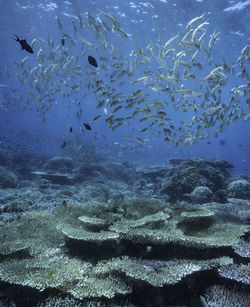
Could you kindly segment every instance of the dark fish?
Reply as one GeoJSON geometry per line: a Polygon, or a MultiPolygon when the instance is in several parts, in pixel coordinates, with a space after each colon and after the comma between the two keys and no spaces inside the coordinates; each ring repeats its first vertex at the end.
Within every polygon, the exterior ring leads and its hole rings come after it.
{"type": "Polygon", "coordinates": [[[72,126],[71,128],[70,126],[69,131],[72,132],[73,130],[72,126]]]}
{"type": "Polygon", "coordinates": [[[32,48],[31,47],[26,41],[27,40],[20,40],[17,35],[14,34],[16,38],[14,39],[19,42],[22,48],[22,51],[24,48],[27,52],[31,53],[34,53],[32,48]]]}
{"type": "Polygon", "coordinates": [[[238,144],[238,147],[243,147],[243,145],[242,144],[238,144]]]}
{"type": "Polygon", "coordinates": [[[226,145],[226,141],[225,140],[221,140],[219,143],[220,146],[222,146],[226,145]]]}
{"type": "Polygon", "coordinates": [[[64,34],[62,37],[61,41],[61,45],[64,46],[65,42],[66,41],[64,40],[69,38],[67,34],[64,34]]]}
{"type": "Polygon", "coordinates": [[[91,130],[91,128],[89,124],[85,123],[83,123],[83,124],[87,130],[91,130]]]}
{"type": "Polygon", "coordinates": [[[91,56],[88,56],[88,60],[89,64],[97,68],[98,66],[97,62],[95,58],[91,56]]]}
{"type": "Polygon", "coordinates": [[[61,148],[64,148],[66,145],[66,141],[64,141],[61,146],[61,148]]]}
{"type": "Polygon", "coordinates": [[[211,141],[208,141],[207,144],[211,144],[211,141]]]}
{"type": "Polygon", "coordinates": [[[101,119],[101,115],[97,115],[96,118],[95,116],[91,122],[92,123],[93,123],[99,119],[100,117],[101,119]]]}

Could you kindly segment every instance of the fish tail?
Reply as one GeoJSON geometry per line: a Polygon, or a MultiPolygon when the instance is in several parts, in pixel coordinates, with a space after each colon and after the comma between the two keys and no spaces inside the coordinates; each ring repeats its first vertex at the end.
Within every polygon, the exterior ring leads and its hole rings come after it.
{"type": "Polygon", "coordinates": [[[15,38],[13,38],[17,41],[21,41],[20,40],[16,34],[14,34],[15,38]]]}

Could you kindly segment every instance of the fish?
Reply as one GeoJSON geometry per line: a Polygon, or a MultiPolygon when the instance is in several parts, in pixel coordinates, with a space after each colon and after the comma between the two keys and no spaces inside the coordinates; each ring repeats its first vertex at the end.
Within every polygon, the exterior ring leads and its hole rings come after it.
{"type": "Polygon", "coordinates": [[[100,10],[100,15],[102,15],[106,17],[109,21],[110,23],[111,21],[111,24],[119,28],[120,26],[120,25],[117,19],[113,15],[109,14],[106,13],[100,10]]]}
{"type": "Polygon", "coordinates": [[[166,49],[173,41],[179,37],[179,34],[177,34],[177,35],[168,40],[165,44],[163,48],[165,51],[166,49]]]}
{"type": "Polygon", "coordinates": [[[77,35],[77,27],[74,21],[72,21],[72,24],[75,38],[77,35]]]}
{"type": "MultiPolygon", "coordinates": [[[[81,42],[89,47],[94,48],[94,49],[98,50],[97,47],[90,42],[82,38],[80,38],[80,40],[81,42]]],[[[85,47],[84,44],[83,46],[85,47]]]]}
{"type": "Polygon", "coordinates": [[[194,18],[190,21],[188,23],[186,27],[186,29],[191,29],[194,23],[199,20],[202,19],[204,18],[202,17],[204,17],[206,13],[201,14],[203,15],[194,18]]]}
{"type": "Polygon", "coordinates": [[[113,31],[117,31],[119,34],[123,39],[128,40],[128,36],[127,33],[126,33],[118,27],[113,24],[112,29],[113,31]]]}
{"type": "Polygon", "coordinates": [[[30,53],[34,53],[34,52],[31,46],[27,43],[25,39],[24,40],[20,40],[18,36],[14,34],[16,38],[13,38],[18,42],[19,42],[22,48],[22,50],[25,50],[30,53]]]}
{"type": "Polygon", "coordinates": [[[80,22],[80,27],[83,28],[84,24],[82,18],[80,14],[78,14],[79,24],[80,22]]]}
{"type": "Polygon", "coordinates": [[[101,115],[96,115],[98,116],[95,116],[91,122],[92,123],[96,122],[97,120],[101,118],[101,115]]]}
{"type": "Polygon", "coordinates": [[[54,271],[50,271],[48,274],[48,277],[52,277],[52,274],[53,276],[55,272],[54,271]]]}
{"type": "Polygon", "coordinates": [[[248,122],[246,121],[250,120],[250,114],[247,114],[244,118],[244,122],[248,122]]]}
{"type": "Polygon", "coordinates": [[[203,30],[203,28],[202,30],[203,26],[208,25],[210,24],[207,22],[205,22],[201,24],[197,26],[197,27],[193,32],[191,40],[192,41],[194,42],[198,33],[199,33],[199,31],[203,30]]]}
{"type": "Polygon", "coordinates": [[[57,15],[55,18],[57,21],[58,25],[60,29],[61,31],[62,29],[62,25],[61,21],[57,15]]]}
{"type": "Polygon", "coordinates": [[[61,146],[62,150],[66,145],[66,141],[64,141],[61,146]]]}
{"type": "Polygon", "coordinates": [[[144,144],[144,142],[141,138],[137,137],[135,137],[135,139],[138,143],[143,144],[144,144]]]}
{"type": "Polygon", "coordinates": [[[88,60],[89,64],[97,68],[98,66],[97,62],[95,58],[91,56],[88,56],[88,60]]]}
{"type": "Polygon", "coordinates": [[[85,123],[83,123],[84,127],[88,130],[91,130],[91,126],[89,124],[85,123]]]}
{"type": "Polygon", "coordinates": [[[114,127],[113,125],[112,130],[114,130],[121,126],[122,125],[124,124],[121,122],[119,123],[117,123],[114,127]]]}
{"type": "Polygon", "coordinates": [[[28,56],[23,59],[22,60],[20,64],[21,67],[23,68],[26,62],[29,58],[29,56],[28,56]]]}
{"type": "Polygon", "coordinates": [[[226,145],[226,141],[224,140],[220,140],[219,145],[222,146],[226,145]]]}
{"type": "Polygon", "coordinates": [[[133,85],[139,82],[142,82],[143,80],[143,82],[148,80],[152,79],[152,78],[148,76],[144,76],[140,78],[139,78],[131,83],[133,84],[133,85]]]}
{"type": "Polygon", "coordinates": [[[69,132],[72,132],[73,130],[73,128],[71,126],[69,129],[69,132]]]}
{"type": "Polygon", "coordinates": [[[211,52],[215,42],[216,42],[217,37],[222,33],[220,32],[216,33],[214,32],[211,37],[208,44],[209,50],[209,52],[211,52]]]}
{"type": "Polygon", "coordinates": [[[209,306],[206,301],[204,297],[202,296],[200,296],[200,302],[202,307],[209,307],[209,306]]]}
{"type": "Polygon", "coordinates": [[[140,133],[146,132],[145,131],[149,128],[147,127],[143,128],[141,131],[140,129],[140,133]]]}
{"type": "Polygon", "coordinates": [[[64,34],[62,37],[61,41],[61,45],[64,46],[65,42],[65,39],[69,38],[67,34],[64,34]]]}
{"type": "Polygon", "coordinates": [[[111,112],[114,113],[121,109],[122,108],[124,107],[122,106],[121,105],[117,107],[111,112]]]}

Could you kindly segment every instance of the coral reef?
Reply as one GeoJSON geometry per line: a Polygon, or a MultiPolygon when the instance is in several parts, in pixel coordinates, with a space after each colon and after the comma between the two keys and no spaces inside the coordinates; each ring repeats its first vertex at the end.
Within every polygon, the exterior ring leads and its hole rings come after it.
{"type": "Polygon", "coordinates": [[[95,202],[87,206],[71,206],[63,204],[52,210],[47,210],[25,214],[18,220],[1,227],[0,238],[0,277],[2,281],[11,284],[30,287],[39,291],[54,289],[62,293],[72,295],[74,299],[89,301],[98,299],[119,300],[122,306],[126,306],[125,301],[129,298],[133,304],[133,293],[140,289],[151,287],[156,290],[164,287],[177,286],[185,280],[198,273],[205,275],[209,272],[215,271],[224,278],[239,281],[241,272],[246,266],[239,270],[233,259],[239,257],[234,251],[236,242],[247,232],[248,227],[221,222],[215,218],[216,213],[210,210],[202,209],[190,205],[186,207],[186,211],[180,212],[179,208],[159,200],[147,199],[115,199],[105,203],[95,202]],[[228,268],[232,274],[226,274],[228,268]],[[206,256],[209,250],[209,257],[206,256]]]}
{"type": "Polygon", "coordinates": [[[70,174],[65,173],[61,173],[55,172],[57,173],[52,173],[41,171],[34,171],[30,173],[36,176],[38,176],[42,178],[51,182],[52,183],[62,185],[68,185],[73,184],[73,181],[74,177],[70,174]]]}
{"type": "Polygon", "coordinates": [[[204,296],[205,296],[205,300],[208,306],[214,307],[219,306],[236,307],[234,306],[247,307],[249,306],[250,296],[248,292],[247,294],[247,291],[243,289],[238,286],[230,287],[222,285],[213,285],[207,289],[204,296]]]}
{"type": "Polygon", "coordinates": [[[16,175],[10,170],[7,168],[3,166],[0,166],[0,188],[13,188],[17,187],[18,180],[16,175]]]}
{"type": "Polygon", "coordinates": [[[7,152],[7,151],[0,147],[0,166],[5,166],[7,162],[7,156],[6,158],[7,152]]]}
{"type": "Polygon", "coordinates": [[[240,256],[247,259],[250,258],[250,243],[244,240],[239,240],[231,246],[233,247],[235,253],[236,253],[240,256]]]}
{"type": "Polygon", "coordinates": [[[242,180],[237,180],[230,182],[227,189],[227,193],[229,197],[235,198],[250,199],[250,182],[246,181],[248,180],[240,179],[242,180]]]}
{"type": "Polygon", "coordinates": [[[240,283],[242,283],[248,285],[250,284],[250,264],[246,265],[231,264],[227,266],[221,266],[219,270],[218,271],[220,276],[229,279],[234,280],[240,283]]]}
{"type": "Polygon", "coordinates": [[[249,224],[250,218],[250,209],[249,211],[250,204],[250,200],[232,198],[228,198],[227,202],[225,204],[213,202],[209,203],[203,205],[204,208],[209,209],[216,212],[217,216],[221,218],[220,219],[234,223],[245,224],[249,224]]]}
{"type": "Polygon", "coordinates": [[[199,186],[195,188],[190,195],[191,197],[192,202],[203,203],[205,203],[209,201],[211,197],[212,193],[212,192],[208,187],[204,186],[199,186]]]}
{"type": "Polygon", "coordinates": [[[228,170],[233,166],[228,163],[224,161],[215,161],[191,160],[173,159],[169,161],[174,165],[171,171],[162,188],[162,192],[167,194],[172,201],[179,199],[184,199],[186,194],[190,194],[196,188],[200,186],[205,186],[210,189],[213,193],[220,189],[226,188],[226,183],[229,178],[229,174],[228,170]]]}
{"type": "Polygon", "coordinates": [[[218,300],[217,293],[212,287],[219,284],[226,298],[230,286],[238,286],[235,296],[239,299],[239,292],[244,294],[249,285],[249,241],[250,201],[241,197],[239,185],[237,194],[229,194],[229,187],[236,187],[235,182],[248,180],[247,176],[229,179],[228,169],[232,166],[222,161],[209,162],[201,160],[172,160],[170,165],[139,168],[121,161],[81,160],[72,162],[70,158],[52,158],[40,168],[45,175],[37,174],[36,181],[18,177],[6,167],[1,167],[3,174],[12,174],[16,185],[11,188],[2,188],[0,198],[0,286],[7,288],[14,302],[25,301],[27,306],[118,306],[144,306],[144,296],[150,306],[199,306],[201,295],[207,303],[218,300]],[[72,176],[69,183],[60,180],[66,175],[72,176]],[[26,300],[32,296],[33,302],[29,304],[26,300]],[[165,191],[171,187],[172,182],[173,191],[165,191]],[[238,194],[241,198],[229,197],[238,194]],[[186,178],[176,176],[183,173],[186,178]],[[176,299],[176,293],[182,294],[176,299]],[[60,178],[55,180],[56,173],[60,178]]]}
{"type": "Polygon", "coordinates": [[[69,157],[55,157],[51,159],[44,165],[44,170],[47,171],[51,171],[66,172],[70,172],[75,168],[75,164],[74,160],[69,157]]]}

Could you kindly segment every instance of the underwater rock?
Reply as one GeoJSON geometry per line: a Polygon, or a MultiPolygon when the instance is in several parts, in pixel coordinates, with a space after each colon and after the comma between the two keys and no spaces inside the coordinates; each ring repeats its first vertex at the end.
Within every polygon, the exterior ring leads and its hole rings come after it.
{"type": "Polygon", "coordinates": [[[205,186],[209,188],[213,193],[220,189],[225,188],[228,180],[229,180],[229,175],[228,168],[231,168],[231,165],[223,161],[218,161],[214,162],[195,159],[196,160],[192,160],[174,159],[169,162],[174,165],[168,176],[162,181],[166,180],[162,184],[162,188],[161,192],[168,195],[171,201],[185,199],[187,194],[190,194],[196,187],[201,186],[205,186]]]}
{"type": "Polygon", "coordinates": [[[69,157],[55,157],[51,159],[44,165],[44,170],[49,171],[66,172],[72,173],[75,167],[75,164],[73,160],[69,157]]]}
{"type": "Polygon", "coordinates": [[[111,174],[111,178],[115,178],[119,180],[121,180],[125,182],[130,182],[131,179],[134,179],[134,169],[132,165],[128,163],[114,162],[106,162],[104,165],[104,167],[108,170],[107,173],[111,174]]]}
{"type": "Polygon", "coordinates": [[[50,181],[50,182],[54,184],[65,185],[69,185],[73,184],[74,178],[75,177],[69,174],[56,173],[52,173],[40,171],[35,171],[30,173],[34,175],[42,178],[50,181]]]}
{"type": "Polygon", "coordinates": [[[17,187],[18,179],[16,175],[11,171],[7,168],[3,166],[0,166],[0,187],[3,188],[15,188],[17,187]]]}
{"type": "Polygon", "coordinates": [[[243,179],[239,180],[238,180],[230,182],[228,186],[227,191],[229,197],[246,199],[250,199],[250,184],[247,180],[243,179]]]}
{"type": "Polygon", "coordinates": [[[175,158],[169,160],[169,163],[175,166],[183,165],[183,164],[187,163],[190,165],[197,166],[197,164],[200,164],[205,163],[213,167],[215,167],[221,169],[222,171],[226,171],[230,168],[233,168],[234,166],[228,162],[224,160],[218,160],[208,161],[200,159],[195,159],[189,160],[177,158],[175,158]]]}
{"type": "Polygon", "coordinates": [[[133,171],[133,167],[129,165],[127,165],[127,163],[125,168],[123,163],[111,161],[112,162],[94,162],[84,163],[82,162],[76,171],[76,180],[77,182],[86,181],[93,178],[97,178],[99,182],[100,181],[106,182],[107,178],[113,180],[113,181],[117,180],[121,180],[125,182],[127,182],[131,181],[134,177],[133,171]]]}
{"type": "MultiPolygon", "coordinates": [[[[133,185],[133,190],[137,192],[136,193],[142,197],[148,198],[152,197],[155,198],[159,198],[161,192],[161,188],[164,184],[165,178],[167,178],[170,173],[170,171],[172,167],[168,165],[151,165],[153,166],[137,167],[135,170],[134,179],[132,183],[133,185]]],[[[168,197],[165,193],[164,197],[165,201],[168,197]]]]}
{"type": "Polygon", "coordinates": [[[209,201],[211,197],[212,193],[212,192],[208,187],[204,186],[199,186],[195,188],[190,195],[192,200],[192,202],[203,203],[205,203],[209,201]]]}
{"type": "Polygon", "coordinates": [[[214,192],[211,198],[211,201],[221,203],[226,203],[227,199],[227,190],[225,189],[220,189],[216,191],[215,190],[215,194],[214,192]]]}
{"type": "Polygon", "coordinates": [[[250,220],[250,201],[248,200],[232,198],[229,198],[226,203],[218,203],[214,202],[203,204],[203,208],[204,207],[215,212],[217,217],[218,218],[222,221],[226,221],[232,223],[245,224],[249,224],[250,220]]]}
{"type": "Polygon", "coordinates": [[[137,167],[136,169],[136,173],[137,177],[142,178],[146,178],[151,180],[151,181],[156,179],[158,178],[165,177],[170,169],[172,168],[168,165],[151,165],[153,166],[143,167],[137,167]]]}
{"type": "Polygon", "coordinates": [[[0,149],[0,166],[2,166],[6,165],[7,160],[5,151],[1,148],[0,149]]]}
{"type": "Polygon", "coordinates": [[[50,180],[44,179],[42,178],[37,182],[38,184],[39,189],[49,189],[51,187],[51,183],[50,180]]]}
{"type": "Polygon", "coordinates": [[[78,167],[75,173],[75,182],[89,181],[90,179],[95,178],[103,179],[103,182],[105,182],[105,176],[107,175],[107,171],[105,167],[102,164],[90,162],[91,163],[83,164],[82,162],[79,168],[78,167]]]}

